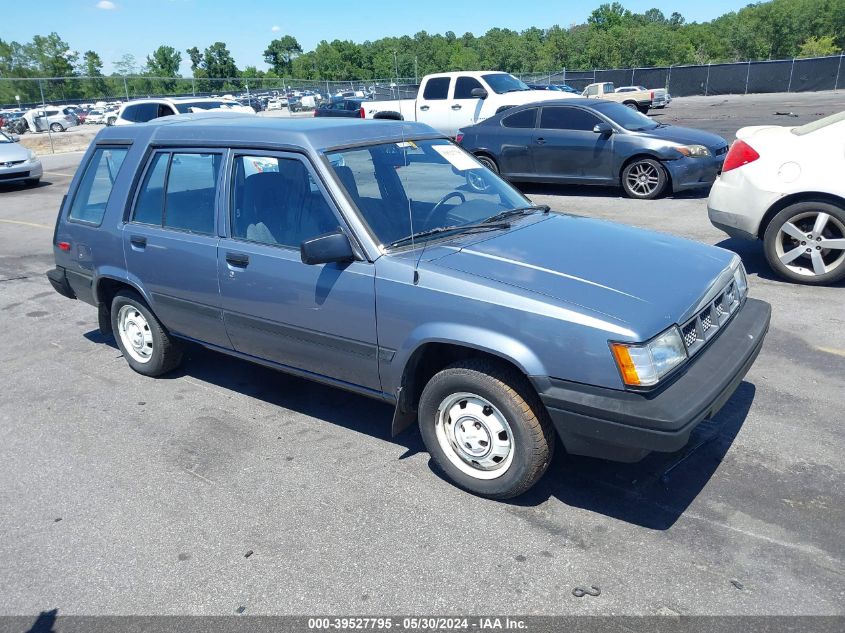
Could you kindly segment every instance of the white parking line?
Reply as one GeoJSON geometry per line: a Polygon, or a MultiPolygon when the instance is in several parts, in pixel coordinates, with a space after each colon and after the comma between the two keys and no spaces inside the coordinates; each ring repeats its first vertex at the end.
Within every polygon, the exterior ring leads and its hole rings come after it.
{"type": "Polygon", "coordinates": [[[42,173],[53,175],[56,175],[64,177],[73,178],[74,174],[66,174],[61,172],[47,171],[46,170],[42,173]]]}
{"type": "Polygon", "coordinates": [[[845,357],[845,350],[833,348],[820,347],[816,347],[817,350],[823,352],[839,356],[845,357]]]}

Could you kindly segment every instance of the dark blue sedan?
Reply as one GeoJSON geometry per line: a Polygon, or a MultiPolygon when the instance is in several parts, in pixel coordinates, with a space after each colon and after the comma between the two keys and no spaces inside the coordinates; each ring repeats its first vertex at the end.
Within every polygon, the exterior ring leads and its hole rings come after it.
{"type": "Polygon", "coordinates": [[[513,182],[532,182],[621,186],[630,198],[654,199],[667,191],[677,191],[710,186],[718,175],[729,144],[718,135],[698,130],[659,123],[619,103],[592,99],[567,99],[524,105],[508,109],[473,126],[459,130],[456,141],[490,169],[513,182]]]}

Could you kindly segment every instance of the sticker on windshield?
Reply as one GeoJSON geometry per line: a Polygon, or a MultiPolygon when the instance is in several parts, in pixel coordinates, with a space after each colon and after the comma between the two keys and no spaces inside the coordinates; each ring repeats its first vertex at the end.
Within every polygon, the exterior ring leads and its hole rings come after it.
{"type": "Polygon", "coordinates": [[[480,168],[483,166],[473,158],[459,148],[452,145],[433,145],[432,148],[457,169],[463,171],[480,168]]]}
{"type": "Polygon", "coordinates": [[[396,143],[396,146],[400,148],[406,148],[417,149],[417,145],[414,143],[410,141],[406,141],[404,142],[400,142],[396,143]]]}

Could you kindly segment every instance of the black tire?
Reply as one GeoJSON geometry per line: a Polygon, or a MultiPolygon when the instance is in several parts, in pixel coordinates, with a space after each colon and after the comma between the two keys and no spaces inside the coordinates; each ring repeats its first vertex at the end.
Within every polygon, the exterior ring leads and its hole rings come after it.
{"type": "Polygon", "coordinates": [[[622,104],[629,108],[635,110],[639,110],[639,108],[638,104],[634,101],[627,101],[622,104]]]}
{"type": "Polygon", "coordinates": [[[654,199],[663,194],[669,183],[669,176],[662,164],[654,159],[642,157],[632,161],[625,166],[621,174],[621,184],[627,196],[636,199],[654,199]],[[648,176],[649,182],[639,183],[638,178],[640,173],[648,176]],[[651,183],[652,174],[657,180],[651,183]]]}
{"type": "Polygon", "coordinates": [[[180,364],[182,357],[182,352],[180,343],[169,335],[141,297],[136,292],[128,290],[121,290],[115,296],[111,305],[111,327],[118,345],[130,367],[137,372],[144,375],[153,377],[161,375],[173,370],[180,364]],[[148,331],[152,339],[149,359],[144,362],[137,359],[131,350],[127,349],[120,327],[119,322],[121,311],[125,307],[138,312],[146,323],[148,331]]]}
{"type": "Polygon", "coordinates": [[[494,173],[499,174],[499,169],[495,160],[487,155],[477,155],[476,159],[488,169],[494,173]]]}
{"type": "Polygon", "coordinates": [[[59,123],[54,123],[50,125],[50,130],[55,133],[57,133],[65,131],[65,128],[59,123]]]}
{"type": "Polygon", "coordinates": [[[388,120],[403,121],[404,117],[399,112],[391,111],[381,111],[383,112],[378,112],[371,118],[379,120],[388,120]]]}
{"type": "Polygon", "coordinates": [[[809,285],[821,285],[834,283],[845,278],[845,249],[825,249],[820,242],[826,239],[845,240],[845,208],[834,203],[808,200],[795,203],[786,207],[776,214],[768,224],[763,237],[765,256],[771,268],[780,276],[788,280],[809,285]],[[829,216],[820,236],[813,233],[816,218],[823,213],[829,216]],[[828,270],[822,274],[815,272],[812,258],[814,251],[828,270]],[[801,230],[801,235],[792,236],[780,231],[788,223],[801,230]],[[803,249],[803,253],[786,264],[780,258],[799,248],[803,249]],[[796,268],[805,272],[798,272],[796,268]]]}
{"type": "MultiPolygon", "coordinates": [[[[503,364],[485,359],[469,359],[454,363],[433,376],[424,389],[419,402],[418,417],[422,437],[431,457],[443,473],[459,487],[478,495],[495,499],[508,499],[524,493],[540,479],[551,462],[555,443],[554,433],[546,410],[524,376],[503,364]],[[484,480],[469,474],[453,463],[438,440],[439,406],[450,398],[463,393],[473,394],[490,403],[506,419],[511,431],[510,438],[512,458],[506,459],[502,474],[484,480]]],[[[463,468],[476,472],[483,472],[466,463],[463,468]]],[[[454,452],[452,458],[461,461],[454,452]]]]}

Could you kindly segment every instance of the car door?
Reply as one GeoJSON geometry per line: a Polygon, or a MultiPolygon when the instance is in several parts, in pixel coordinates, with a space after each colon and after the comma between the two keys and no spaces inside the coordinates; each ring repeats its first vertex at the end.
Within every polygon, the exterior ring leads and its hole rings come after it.
{"type": "Polygon", "coordinates": [[[300,247],[302,241],[336,229],[343,223],[308,160],[295,153],[239,151],[233,154],[229,169],[228,220],[227,236],[221,242],[218,261],[220,285],[226,327],[236,351],[276,363],[374,390],[381,390],[378,371],[373,264],[363,261],[341,264],[306,265],[301,262],[300,247]]]}
{"type": "Polygon", "coordinates": [[[454,136],[460,128],[478,122],[483,103],[482,99],[472,96],[471,91],[476,88],[484,89],[483,85],[476,79],[470,76],[458,76],[453,85],[453,93],[450,102],[450,125],[447,134],[454,136]]]}
{"type": "Polygon", "coordinates": [[[604,121],[592,112],[584,108],[554,105],[541,107],[539,125],[534,134],[532,146],[532,157],[535,173],[544,180],[592,183],[601,182],[613,182],[613,135],[593,132],[595,126],[604,121]]]}
{"type": "Polygon", "coordinates": [[[219,180],[224,155],[221,151],[189,148],[157,151],[151,155],[140,187],[137,191],[129,220],[123,227],[124,254],[129,274],[138,281],[147,294],[154,312],[166,327],[174,333],[224,348],[231,347],[223,322],[217,275],[217,249],[216,212],[219,180]]]}
{"type": "Polygon", "coordinates": [[[533,144],[537,116],[539,111],[538,107],[529,107],[503,117],[499,126],[479,126],[475,129],[485,130],[491,127],[495,130],[495,134],[498,138],[497,146],[497,162],[500,172],[504,175],[518,179],[522,178],[529,179],[535,176],[532,156],[533,144]]]}
{"type": "Polygon", "coordinates": [[[417,98],[416,105],[417,109],[416,120],[428,124],[440,131],[454,136],[456,129],[448,133],[451,126],[451,112],[448,100],[451,78],[447,77],[430,77],[425,84],[422,95],[417,98]]]}

